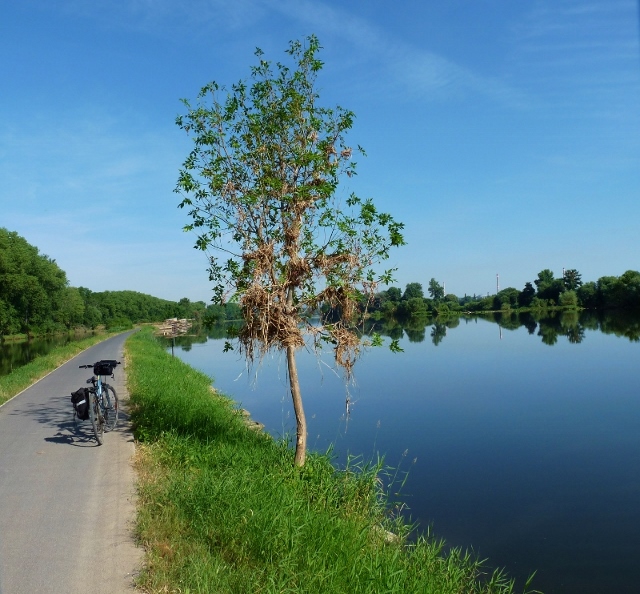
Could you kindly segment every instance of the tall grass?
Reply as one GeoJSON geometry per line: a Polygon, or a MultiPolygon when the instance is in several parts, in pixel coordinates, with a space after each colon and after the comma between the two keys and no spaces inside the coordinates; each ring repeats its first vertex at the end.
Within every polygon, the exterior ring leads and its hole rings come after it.
{"type": "Polygon", "coordinates": [[[165,353],[149,332],[143,331],[127,339],[128,377],[132,418],[137,437],[142,441],[137,456],[139,487],[138,537],[146,548],[146,563],[138,585],[148,592],[215,593],[437,593],[441,594],[510,593],[514,586],[499,571],[486,576],[482,564],[458,549],[445,553],[443,543],[427,536],[409,544],[406,538],[409,527],[389,516],[378,478],[380,467],[352,467],[336,472],[328,455],[310,454],[303,469],[294,468],[290,445],[249,429],[230,400],[211,391],[211,379],[165,353]]]}
{"type": "Polygon", "coordinates": [[[55,348],[46,355],[40,356],[26,364],[17,368],[7,375],[0,377],[0,405],[16,395],[79,353],[91,346],[106,339],[114,333],[100,333],[55,348]]]}

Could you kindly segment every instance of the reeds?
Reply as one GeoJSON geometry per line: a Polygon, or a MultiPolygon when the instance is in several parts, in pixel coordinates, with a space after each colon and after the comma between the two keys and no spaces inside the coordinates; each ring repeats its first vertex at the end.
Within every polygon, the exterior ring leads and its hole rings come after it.
{"type": "Polygon", "coordinates": [[[146,563],[137,585],[148,592],[213,593],[439,593],[443,594],[512,593],[514,585],[499,571],[487,576],[480,562],[459,550],[445,552],[444,543],[428,536],[408,542],[408,528],[399,517],[392,518],[378,479],[382,465],[352,465],[340,472],[333,467],[330,455],[309,454],[304,468],[294,468],[291,444],[248,429],[232,401],[211,391],[211,379],[165,353],[148,331],[134,334],[127,342],[129,388],[135,433],[142,442],[138,448],[139,502],[137,533],[146,550],[146,563]]]}

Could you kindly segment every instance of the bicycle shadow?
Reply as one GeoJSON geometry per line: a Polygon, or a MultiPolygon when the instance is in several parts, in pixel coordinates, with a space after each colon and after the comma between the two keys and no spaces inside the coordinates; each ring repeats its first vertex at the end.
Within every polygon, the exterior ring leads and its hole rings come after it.
{"type": "MultiPolygon", "coordinates": [[[[98,447],[90,420],[83,421],[75,417],[69,394],[64,396],[58,395],[52,397],[45,403],[40,402],[36,403],[30,402],[22,403],[9,414],[13,416],[27,416],[32,418],[41,425],[51,428],[51,434],[43,438],[45,442],[63,445],[70,445],[76,447],[98,447]]],[[[105,435],[126,431],[130,415],[120,410],[118,417],[118,425],[112,430],[105,433],[105,435]]]]}

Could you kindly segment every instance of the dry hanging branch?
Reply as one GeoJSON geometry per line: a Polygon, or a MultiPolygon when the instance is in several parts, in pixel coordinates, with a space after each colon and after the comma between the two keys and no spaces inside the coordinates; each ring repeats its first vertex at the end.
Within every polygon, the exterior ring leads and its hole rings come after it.
{"type": "Polygon", "coordinates": [[[197,248],[218,250],[227,260],[211,257],[209,275],[214,284],[214,300],[222,302],[230,292],[237,298],[245,323],[238,336],[239,349],[251,363],[273,349],[285,351],[297,425],[295,464],[303,465],[306,451],[306,425],[297,375],[295,352],[305,345],[305,335],[311,335],[315,346],[332,345],[336,362],[349,378],[362,347],[356,326],[379,282],[390,283],[391,270],[376,274],[374,266],[388,257],[389,248],[403,244],[402,227],[390,215],[378,212],[371,200],[363,200],[352,194],[343,209],[334,197],[341,175],[355,176],[356,164],[352,159],[353,149],[345,144],[344,134],[353,126],[354,113],[341,108],[329,109],[317,105],[316,77],[321,68],[318,39],[311,35],[305,43],[292,42],[287,53],[295,63],[294,70],[278,63],[275,70],[258,49],[259,64],[252,68],[251,86],[242,81],[232,86],[230,93],[213,82],[201,89],[196,107],[184,101],[189,113],[177,118],[177,125],[194,136],[194,146],[181,169],[176,191],[182,195],[181,207],[187,208],[192,221],[185,229],[198,231],[197,248]],[[309,324],[308,315],[314,312],[324,312],[321,324],[309,324]]]}

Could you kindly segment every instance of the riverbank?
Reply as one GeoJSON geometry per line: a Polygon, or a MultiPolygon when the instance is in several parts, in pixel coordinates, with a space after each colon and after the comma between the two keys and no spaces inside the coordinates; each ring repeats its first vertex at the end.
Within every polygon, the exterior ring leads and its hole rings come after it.
{"type": "Polygon", "coordinates": [[[36,358],[28,363],[17,368],[7,375],[0,377],[0,405],[7,401],[79,353],[91,346],[104,340],[117,332],[102,332],[56,348],[48,354],[36,358]]]}
{"type": "Polygon", "coordinates": [[[304,593],[359,592],[508,593],[514,591],[508,579],[498,572],[488,576],[484,566],[460,550],[445,552],[444,543],[430,537],[408,542],[409,526],[391,512],[378,478],[383,469],[378,466],[351,465],[344,471],[336,472],[328,455],[310,454],[304,469],[293,468],[293,453],[289,445],[248,428],[232,401],[211,391],[211,379],[166,353],[149,331],[142,331],[127,340],[128,377],[132,419],[138,440],[139,507],[136,532],[146,551],[146,561],[138,585],[146,591],[218,592],[289,592],[304,593]]]}
{"type": "Polygon", "coordinates": [[[9,343],[18,343],[38,339],[54,337],[69,336],[73,335],[74,336],[92,334],[95,332],[103,332],[105,328],[90,329],[82,327],[75,327],[77,328],[40,333],[26,334],[24,333],[0,336],[0,344],[9,343]]]}

